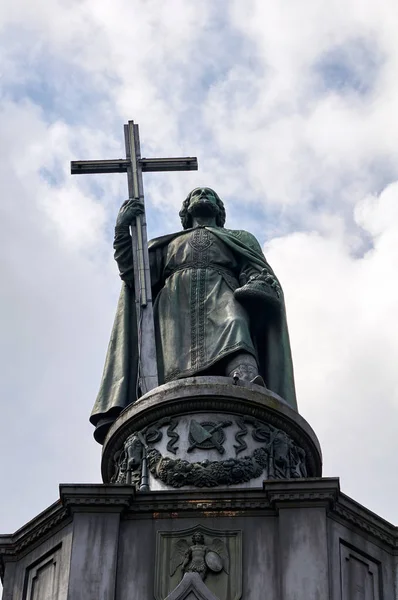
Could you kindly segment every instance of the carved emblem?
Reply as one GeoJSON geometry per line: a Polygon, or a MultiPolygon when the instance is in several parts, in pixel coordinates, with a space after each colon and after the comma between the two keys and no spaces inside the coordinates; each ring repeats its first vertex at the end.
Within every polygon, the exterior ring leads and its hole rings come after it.
{"type": "Polygon", "coordinates": [[[208,421],[200,423],[192,419],[190,423],[189,436],[189,441],[190,445],[187,451],[190,452],[196,448],[201,449],[211,449],[216,448],[220,454],[224,454],[225,450],[222,444],[225,442],[225,434],[222,429],[231,425],[231,421],[224,421],[217,423],[208,421]]]}
{"type": "Polygon", "coordinates": [[[186,530],[174,531],[160,531],[157,535],[157,540],[155,570],[155,600],[164,600],[174,590],[179,590],[184,577],[198,575],[215,597],[220,600],[240,600],[242,592],[242,532],[235,530],[214,530],[201,526],[197,526],[186,530]]]}

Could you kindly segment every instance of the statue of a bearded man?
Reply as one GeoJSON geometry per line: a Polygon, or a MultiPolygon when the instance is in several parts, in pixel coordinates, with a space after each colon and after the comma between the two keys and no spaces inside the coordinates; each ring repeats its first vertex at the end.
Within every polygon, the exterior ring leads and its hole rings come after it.
{"type": "MultiPolygon", "coordinates": [[[[225,376],[267,386],[295,409],[296,403],[292,363],[282,290],[256,239],[247,231],[224,229],[225,213],[223,202],[211,188],[196,188],[187,197],[180,212],[183,227],[182,231],[157,238],[149,242],[149,252],[154,313],[159,384],[196,375],[225,376]]],[[[109,428],[122,410],[137,399],[138,357],[138,339],[135,308],[132,249],[130,233],[130,225],[135,217],[144,211],[142,204],[135,199],[122,204],[116,223],[114,244],[115,256],[123,284],[100,389],[90,420],[96,427],[94,437],[102,443],[109,428]]]]}

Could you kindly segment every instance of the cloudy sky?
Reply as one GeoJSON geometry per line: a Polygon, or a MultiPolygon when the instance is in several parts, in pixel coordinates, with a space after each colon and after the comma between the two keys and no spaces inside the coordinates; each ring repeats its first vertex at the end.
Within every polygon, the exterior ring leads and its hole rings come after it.
{"type": "Polygon", "coordinates": [[[145,182],[150,237],[179,230],[178,209],[187,192],[197,185],[213,186],[227,204],[227,227],[248,229],[258,237],[285,290],[300,412],[316,431],[324,453],[324,476],[340,476],[342,491],[390,521],[397,522],[398,316],[398,11],[396,0],[331,0],[326,4],[317,0],[215,0],[7,0],[0,5],[0,104],[1,384],[0,449],[1,461],[0,532],[12,532],[57,499],[59,482],[100,482],[100,446],[94,442],[88,417],[97,392],[120,284],[112,253],[112,233],[117,210],[127,196],[125,175],[70,176],[70,160],[123,157],[123,123],[132,118],[140,125],[143,156],[198,156],[198,173],[147,174],[145,182]]]}

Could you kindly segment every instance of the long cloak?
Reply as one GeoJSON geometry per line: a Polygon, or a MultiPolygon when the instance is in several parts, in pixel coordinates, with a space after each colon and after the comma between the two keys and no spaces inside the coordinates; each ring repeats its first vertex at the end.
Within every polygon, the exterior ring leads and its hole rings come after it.
{"type": "MultiPolygon", "coordinates": [[[[131,241],[128,228],[116,234],[115,247],[116,251],[115,255],[124,284],[121,291],[99,391],[90,419],[96,427],[94,434],[96,440],[102,443],[110,426],[124,408],[137,399],[137,328],[131,250],[131,241]]],[[[282,294],[280,312],[271,311],[265,303],[260,314],[249,313],[251,334],[256,350],[260,373],[263,377],[268,388],[279,395],[293,408],[297,410],[291,353],[284,302],[282,294]]],[[[225,244],[242,266],[246,277],[265,269],[273,275],[273,272],[266,260],[256,239],[249,232],[213,227],[204,227],[225,244]]],[[[186,230],[161,237],[149,242],[149,251],[153,299],[156,306],[156,299],[165,284],[164,263],[165,253],[170,242],[190,231],[186,230]]],[[[176,374],[176,380],[188,374],[176,374]]],[[[159,368],[162,364],[162,357],[158,356],[159,368]]],[[[187,375],[195,375],[194,371],[187,375]]]]}

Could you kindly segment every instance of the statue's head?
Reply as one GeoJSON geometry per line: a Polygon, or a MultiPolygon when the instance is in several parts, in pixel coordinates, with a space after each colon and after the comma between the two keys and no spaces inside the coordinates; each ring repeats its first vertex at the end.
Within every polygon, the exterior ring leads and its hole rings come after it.
{"type": "Polygon", "coordinates": [[[200,532],[195,532],[192,537],[192,540],[193,544],[197,544],[204,545],[205,542],[203,534],[200,532]]]}
{"type": "Polygon", "coordinates": [[[198,210],[202,210],[208,213],[213,212],[216,219],[216,225],[219,227],[224,227],[226,216],[224,205],[222,201],[215,191],[210,188],[203,187],[201,188],[196,188],[190,192],[185,200],[184,200],[182,208],[179,214],[184,229],[192,228],[193,218],[193,213],[198,210]]]}

